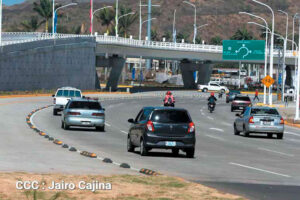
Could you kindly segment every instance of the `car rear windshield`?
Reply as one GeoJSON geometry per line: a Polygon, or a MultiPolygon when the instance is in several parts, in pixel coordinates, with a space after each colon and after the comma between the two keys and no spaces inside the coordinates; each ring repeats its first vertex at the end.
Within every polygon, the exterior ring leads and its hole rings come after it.
{"type": "Polygon", "coordinates": [[[241,101],[251,101],[249,97],[237,96],[237,98],[236,96],[234,100],[241,101]]]}
{"type": "Polygon", "coordinates": [[[81,97],[81,92],[77,90],[58,90],[57,95],[56,93],[56,97],[81,97]]]}
{"type": "Polygon", "coordinates": [[[151,117],[151,121],[155,122],[164,123],[190,123],[191,121],[191,120],[187,112],[183,110],[157,110],[155,111],[154,111],[151,117]]]}
{"type": "Polygon", "coordinates": [[[78,101],[74,101],[70,103],[69,109],[78,109],[93,110],[101,110],[102,108],[99,102],[92,102],[78,101]]]}
{"type": "Polygon", "coordinates": [[[251,114],[254,115],[279,115],[278,111],[275,109],[264,109],[258,108],[254,108],[252,109],[251,110],[251,114]]]}

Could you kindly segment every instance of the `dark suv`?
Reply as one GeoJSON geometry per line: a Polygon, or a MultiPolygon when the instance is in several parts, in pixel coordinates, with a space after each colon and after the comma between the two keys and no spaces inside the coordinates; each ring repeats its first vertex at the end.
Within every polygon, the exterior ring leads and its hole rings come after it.
{"type": "Polygon", "coordinates": [[[251,103],[251,99],[247,96],[242,96],[238,95],[237,97],[236,95],[232,102],[231,107],[231,112],[235,111],[236,110],[243,110],[247,107],[252,105],[251,103]]]}
{"type": "Polygon", "coordinates": [[[133,152],[136,147],[140,147],[140,154],[145,157],[152,148],[168,149],[172,149],[172,153],[176,156],[179,154],[179,150],[183,150],[185,152],[187,157],[192,158],[194,157],[196,137],[195,139],[195,126],[187,110],[183,109],[175,108],[151,107],[145,107],[140,111],[135,119],[131,119],[127,120],[132,124],[129,131],[127,143],[127,148],[128,152],[133,152]]]}

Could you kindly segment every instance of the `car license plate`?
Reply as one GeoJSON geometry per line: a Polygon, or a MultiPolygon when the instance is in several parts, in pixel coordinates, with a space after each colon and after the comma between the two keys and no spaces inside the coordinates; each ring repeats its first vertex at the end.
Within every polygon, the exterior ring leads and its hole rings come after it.
{"type": "Polygon", "coordinates": [[[244,109],[244,107],[239,107],[239,109],[244,109]]]}
{"type": "Polygon", "coordinates": [[[167,142],[169,141],[165,142],[166,147],[167,146],[171,146],[172,147],[176,146],[176,142],[167,142]]]}
{"type": "Polygon", "coordinates": [[[271,122],[263,122],[264,125],[271,125],[271,122]]]}
{"type": "Polygon", "coordinates": [[[90,125],[92,123],[88,121],[84,121],[83,123],[82,121],[82,125],[90,125]]]}

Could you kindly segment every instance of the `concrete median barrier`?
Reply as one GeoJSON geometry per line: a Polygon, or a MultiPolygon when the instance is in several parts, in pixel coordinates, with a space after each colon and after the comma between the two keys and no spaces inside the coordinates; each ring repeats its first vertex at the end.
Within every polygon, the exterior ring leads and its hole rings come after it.
{"type": "Polygon", "coordinates": [[[57,139],[56,138],[53,142],[54,144],[61,145],[63,144],[63,142],[57,139]]]}
{"type": "Polygon", "coordinates": [[[84,156],[93,158],[97,158],[97,155],[94,153],[93,153],[86,151],[81,151],[80,154],[84,156]]]}
{"type": "Polygon", "coordinates": [[[104,157],[103,162],[108,163],[113,163],[113,161],[109,158],[105,158],[104,157]]]}

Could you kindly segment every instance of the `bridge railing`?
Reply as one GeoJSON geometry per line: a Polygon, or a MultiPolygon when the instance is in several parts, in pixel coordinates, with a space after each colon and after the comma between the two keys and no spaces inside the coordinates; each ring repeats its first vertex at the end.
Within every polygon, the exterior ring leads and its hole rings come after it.
{"type": "MultiPolygon", "coordinates": [[[[2,35],[3,45],[8,45],[12,44],[23,43],[42,40],[50,40],[67,38],[86,37],[96,37],[96,42],[100,44],[114,44],[127,46],[131,47],[135,47],[157,49],[175,50],[186,51],[197,52],[218,53],[222,53],[223,49],[223,46],[214,45],[198,44],[180,43],[168,42],[156,41],[138,40],[129,38],[125,38],[112,36],[102,35],[92,36],[88,35],[66,34],[55,34],[55,38],[51,33],[33,32],[3,32],[2,35]]],[[[289,50],[286,53],[286,57],[291,58],[295,58],[293,51],[289,50]]],[[[279,50],[274,50],[274,57],[279,57],[279,50]]]]}

